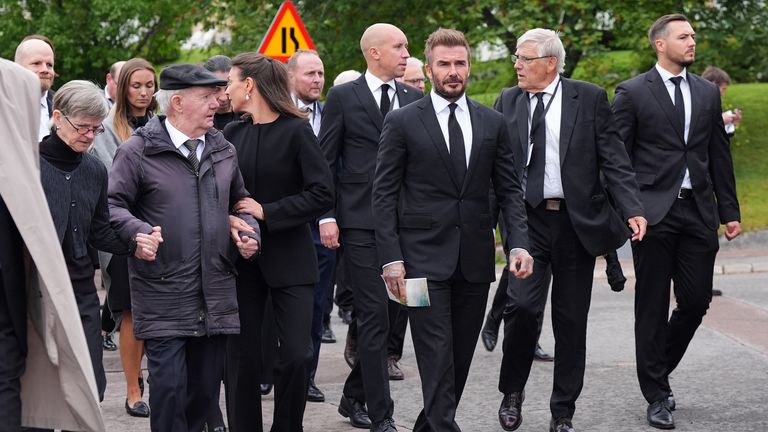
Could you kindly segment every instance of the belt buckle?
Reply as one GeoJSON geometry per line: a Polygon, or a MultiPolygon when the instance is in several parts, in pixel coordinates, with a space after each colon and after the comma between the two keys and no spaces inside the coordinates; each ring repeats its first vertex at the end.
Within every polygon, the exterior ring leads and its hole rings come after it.
{"type": "Polygon", "coordinates": [[[548,199],[546,200],[545,201],[545,209],[551,211],[559,211],[561,207],[561,200],[548,199]]]}
{"type": "Polygon", "coordinates": [[[685,199],[690,199],[692,196],[692,190],[690,189],[681,188],[678,192],[677,198],[680,199],[687,200],[685,199]]]}

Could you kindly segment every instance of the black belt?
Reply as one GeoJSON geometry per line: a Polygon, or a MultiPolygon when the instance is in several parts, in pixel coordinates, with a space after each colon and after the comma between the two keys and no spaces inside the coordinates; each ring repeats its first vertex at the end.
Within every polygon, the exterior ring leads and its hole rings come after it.
{"type": "Polygon", "coordinates": [[[693,194],[693,189],[681,188],[678,193],[677,198],[677,199],[688,200],[693,199],[694,195],[693,194]]]}

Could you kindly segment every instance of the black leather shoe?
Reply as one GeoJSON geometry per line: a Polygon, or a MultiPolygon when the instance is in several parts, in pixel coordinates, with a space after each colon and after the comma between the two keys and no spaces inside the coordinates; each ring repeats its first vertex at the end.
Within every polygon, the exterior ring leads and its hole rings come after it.
{"type": "Polygon", "coordinates": [[[103,336],[103,349],[107,351],[116,351],[118,348],[113,339],[111,334],[109,333],[108,333],[103,336]]]}
{"type": "Polygon", "coordinates": [[[325,402],[325,397],[323,393],[315,384],[314,380],[311,379],[309,383],[307,394],[307,402],[325,402]]]}
{"type": "Polygon", "coordinates": [[[571,420],[566,418],[562,418],[556,420],[551,418],[549,432],[576,432],[572,425],[571,420]]]}
{"type": "Polygon", "coordinates": [[[722,296],[723,294],[722,290],[718,289],[713,289],[712,291],[712,295],[715,296],[722,296]]]}
{"type": "Polygon", "coordinates": [[[150,413],[150,408],[145,402],[141,400],[137,402],[131,407],[126,398],[125,405],[125,409],[127,413],[131,416],[136,417],[145,417],[143,418],[149,417],[150,413]]]}
{"type": "Polygon", "coordinates": [[[486,320],[485,324],[481,332],[481,339],[487,351],[491,352],[494,351],[498,338],[498,326],[495,326],[496,330],[494,332],[494,327],[490,320],[486,320]]]}
{"type": "Polygon", "coordinates": [[[404,379],[404,374],[399,366],[397,357],[393,356],[388,356],[387,363],[387,367],[389,380],[393,380],[395,381],[404,379]]]}
{"type": "Polygon", "coordinates": [[[348,398],[342,395],[339,405],[338,412],[344,417],[349,419],[352,427],[366,429],[371,428],[371,421],[364,405],[354,399],[348,398]]]}
{"type": "Polygon", "coordinates": [[[273,385],[271,384],[260,384],[260,391],[262,395],[267,395],[272,391],[273,385]]]}
{"type": "Polygon", "coordinates": [[[621,292],[624,288],[626,280],[621,265],[615,252],[605,255],[606,263],[606,270],[605,270],[608,282],[612,291],[617,292],[621,292]]]}
{"type": "Polygon", "coordinates": [[[336,343],[337,340],[335,335],[333,331],[330,326],[324,326],[321,338],[321,342],[324,343],[336,343]]]}
{"type": "Polygon", "coordinates": [[[375,432],[395,432],[397,431],[394,420],[391,417],[386,419],[381,422],[371,426],[370,431],[375,432]]]}
{"type": "Polygon", "coordinates": [[[660,429],[674,429],[675,427],[674,420],[671,411],[667,405],[667,398],[665,398],[649,404],[647,411],[647,420],[650,426],[660,429]]]}
{"type": "Polygon", "coordinates": [[[513,431],[518,429],[522,422],[521,407],[522,403],[524,400],[524,392],[512,392],[514,393],[504,394],[498,414],[501,427],[506,431],[513,431]]]}
{"type": "Polygon", "coordinates": [[[544,351],[541,346],[537,343],[534,355],[535,360],[550,362],[554,361],[554,356],[551,355],[544,351]]]}
{"type": "Polygon", "coordinates": [[[676,402],[674,396],[672,392],[670,392],[666,399],[666,404],[669,410],[671,411],[675,411],[676,409],[676,402]]]}
{"type": "Polygon", "coordinates": [[[344,324],[350,324],[352,321],[352,310],[348,309],[339,308],[338,313],[339,316],[344,324]]]}

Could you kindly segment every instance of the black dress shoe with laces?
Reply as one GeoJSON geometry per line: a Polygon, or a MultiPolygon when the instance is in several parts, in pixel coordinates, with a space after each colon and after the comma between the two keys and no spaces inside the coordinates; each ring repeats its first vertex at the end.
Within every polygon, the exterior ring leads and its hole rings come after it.
{"type": "Polygon", "coordinates": [[[103,336],[103,349],[106,351],[116,351],[118,348],[113,339],[112,334],[108,333],[103,336]]]}
{"type": "Polygon", "coordinates": [[[554,361],[554,356],[551,355],[544,351],[542,347],[537,343],[536,348],[534,354],[534,358],[539,361],[551,362],[554,361]]]}
{"type": "Polygon", "coordinates": [[[143,418],[149,417],[150,413],[150,408],[145,402],[140,400],[133,404],[133,406],[129,405],[127,398],[125,402],[125,407],[126,411],[130,416],[137,417],[145,417],[143,418]]]}
{"type": "Polygon", "coordinates": [[[486,322],[481,332],[481,339],[486,350],[490,352],[494,351],[496,345],[498,340],[498,326],[495,326],[496,330],[494,332],[494,327],[490,320],[486,320],[486,322]]]}
{"type": "Polygon", "coordinates": [[[339,405],[338,412],[344,417],[349,419],[352,426],[358,428],[367,429],[371,427],[371,421],[365,406],[361,403],[351,398],[347,398],[346,396],[342,395],[339,405]]]}
{"type": "Polygon", "coordinates": [[[521,407],[524,397],[524,392],[513,392],[513,393],[504,394],[498,414],[501,427],[506,431],[513,431],[518,429],[522,422],[521,407]]]}
{"type": "Polygon", "coordinates": [[[650,404],[647,410],[647,420],[650,426],[660,429],[674,429],[675,427],[674,420],[670,409],[667,404],[667,398],[664,398],[650,404]]]}
{"type": "Polygon", "coordinates": [[[336,343],[337,340],[335,335],[331,327],[330,326],[326,326],[324,325],[321,338],[321,342],[324,343],[336,343]]]}
{"type": "Polygon", "coordinates": [[[392,418],[388,418],[372,426],[371,427],[370,431],[375,432],[397,432],[394,420],[392,418]]]}
{"type": "Polygon", "coordinates": [[[307,402],[325,402],[325,397],[323,393],[315,384],[314,380],[311,379],[309,383],[307,394],[307,402]]]}
{"type": "Polygon", "coordinates": [[[575,432],[571,420],[567,418],[556,419],[558,420],[553,419],[551,420],[549,430],[551,432],[575,432]]]}
{"type": "Polygon", "coordinates": [[[666,404],[669,410],[671,411],[675,411],[676,409],[676,402],[674,396],[672,392],[670,392],[666,399],[666,404]]]}

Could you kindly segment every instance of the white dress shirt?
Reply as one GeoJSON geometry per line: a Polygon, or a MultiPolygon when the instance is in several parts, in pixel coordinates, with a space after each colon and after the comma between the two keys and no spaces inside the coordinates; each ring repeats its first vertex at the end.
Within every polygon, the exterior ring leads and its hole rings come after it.
{"type": "Polygon", "coordinates": [[[205,146],[205,134],[195,138],[189,137],[174,127],[167,117],[165,121],[166,128],[173,144],[186,158],[189,154],[189,149],[183,144],[190,139],[197,139],[202,142],[196,147],[196,153],[198,161],[201,161],[202,154],[205,146]]]}
{"type": "MultiPolygon", "coordinates": [[[[366,70],[365,75],[365,79],[368,86],[373,95],[374,99],[377,103],[377,107],[380,107],[381,95],[381,85],[385,83],[385,82],[373,75],[370,71],[366,70]]],[[[399,102],[397,97],[395,81],[396,80],[392,79],[386,82],[389,86],[387,98],[390,97],[390,110],[394,110],[399,108],[399,102]]]]}
{"type": "MultiPolygon", "coordinates": [[[[465,153],[465,160],[468,166],[472,147],[472,141],[473,137],[471,120],[465,93],[455,102],[457,106],[455,114],[458,123],[461,128],[464,141],[465,153]]],[[[449,106],[451,102],[436,94],[434,88],[430,93],[430,97],[446,144],[450,154],[450,149],[448,125],[450,110],[449,106]]]]}
{"type": "Polygon", "coordinates": [[[294,95],[293,97],[297,107],[302,111],[306,111],[308,116],[308,120],[316,137],[319,137],[320,128],[321,124],[321,112],[319,108],[319,102],[315,101],[308,104],[296,96],[294,95]]]}
{"type": "MultiPolygon", "coordinates": [[[[543,199],[558,198],[565,198],[562,185],[559,149],[562,109],[562,86],[558,75],[543,91],[543,103],[545,108],[550,105],[545,115],[546,133],[546,144],[545,173],[543,188],[543,199]],[[552,99],[554,93],[554,101],[552,99]]],[[[533,145],[530,135],[532,117],[539,99],[533,94],[529,94],[529,110],[531,114],[528,118],[529,141],[526,168],[530,163],[533,145]]],[[[527,180],[527,168],[526,170],[526,182],[527,180]]]]}
{"type": "Polygon", "coordinates": [[[40,112],[39,135],[38,142],[43,140],[42,139],[46,136],[50,135],[50,121],[51,119],[49,115],[47,100],[47,90],[43,95],[40,100],[40,112]]]}
{"type": "MultiPolygon", "coordinates": [[[[691,116],[691,98],[690,85],[687,79],[687,72],[685,67],[679,75],[675,75],[663,68],[657,63],[655,66],[662,78],[673,105],[675,105],[675,84],[669,79],[676,76],[680,76],[684,79],[680,82],[680,87],[683,97],[685,112],[685,118],[684,137],[686,145],[688,140],[691,116]]],[[[686,167],[681,188],[688,189],[692,189],[688,167],[686,167]]]]}

